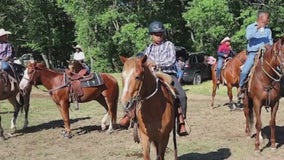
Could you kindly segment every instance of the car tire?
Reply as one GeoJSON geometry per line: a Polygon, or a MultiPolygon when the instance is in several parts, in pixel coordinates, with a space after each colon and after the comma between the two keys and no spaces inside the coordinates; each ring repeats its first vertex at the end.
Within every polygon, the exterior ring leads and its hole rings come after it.
{"type": "Polygon", "coordinates": [[[201,74],[199,73],[195,73],[194,76],[193,81],[193,85],[196,85],[201,84],[201,80],[202,82],[201,78],[201,74]]]}

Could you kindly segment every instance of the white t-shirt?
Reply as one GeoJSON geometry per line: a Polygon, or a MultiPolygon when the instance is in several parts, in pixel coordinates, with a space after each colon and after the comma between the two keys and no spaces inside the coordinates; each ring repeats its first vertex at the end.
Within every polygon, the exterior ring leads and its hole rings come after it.
{"type": "Polygon", "coordinates": [[[81,51],[79,52],[75,52],[74,55],[73,59],[75,60],[82,61],[80,60],[85,60],[85,56],[83,52],[81,51]]]}

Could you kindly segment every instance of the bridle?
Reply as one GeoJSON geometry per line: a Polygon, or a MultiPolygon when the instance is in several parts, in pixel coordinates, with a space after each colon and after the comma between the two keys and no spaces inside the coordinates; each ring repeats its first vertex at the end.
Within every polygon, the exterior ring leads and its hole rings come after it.
{"type": "Polygon", "coordinates": [[[141,96],[141,90],[144,83],[144,74],[140,77],[136,77],[136,80],[140,81],[139,89],[138,90],[136,95],[134,96],[126,103],[125,108],[126,111],[129,111],[133,106],[138,107],[139,107],[139,108],[135,110],[138,111],[141,106],[142,105],[138,105],[138,104],[143,103],[143,102],[148,100],[156,94],[159,88],[159,78],[157,78],[156,73],[155,75],[154,68],[152,72],[155,78],[155,90],[148,95],[146,96],[141,96]]]}
{"type": "MultiPolygon", "coordinates": [[[[263,60],[263,56],[262,54],[261,61],[261,66],[262,70],[265,74],[266,75],[272,80],[277,82],[281,81],[281,77],[282,78],[284,74],[281,70],[282,69],[278,69],[278,70],[270,64],[267,60],[263,60]],[[265,69],[263,64],[265,61],[266,66],[267,64],[269,68],[276,74],[277,78],[275,78],[265,69]]],[[[281,54],[283,54],[281,48],[280,51],[275,54],[274,57],[275,55],[278,62],[280,64],[275,67],[279,68],[284,68],[284,61],[278,56],[281,54]]]]}

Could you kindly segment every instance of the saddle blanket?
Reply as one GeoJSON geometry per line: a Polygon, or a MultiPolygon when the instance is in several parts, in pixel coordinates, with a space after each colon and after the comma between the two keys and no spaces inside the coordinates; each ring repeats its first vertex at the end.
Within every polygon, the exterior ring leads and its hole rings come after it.
{"type": "Polygon", "coordinates": [[[100,74],[101,73],[90,73],[93,74],[93,78],[91,80],[85,81],[81,81],[81,87],[92,87],[99,86],[104,84],[104,82],[100,74]]]}

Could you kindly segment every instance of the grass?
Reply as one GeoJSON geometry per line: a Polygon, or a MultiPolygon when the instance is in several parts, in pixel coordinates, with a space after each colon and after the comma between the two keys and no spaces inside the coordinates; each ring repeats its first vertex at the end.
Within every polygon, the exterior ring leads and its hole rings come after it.
{"type": "MultiPolygon", "coordinates": [[[[71,121],[74,137],[69,140],[64,140],[60,134],[63,126],[60,114],[55,104],[47,93],[37,89],[33,88],[32,92],[29,118],[30,122],[29,128],[23,132],[17,133],[15,137],[10,138],[4,142],[0,142],[0,159],[17,159],[26,160],[35,159],[39,160],[66,159],[66,157],[71,160],[81,159],[90,160],[111,160],[116,159],[131,160],[133,159],[142,160],[142,151],[141,144],[137,144],[133,142],[133,130],[118,130],[110,135],[100,130],[100,121],[106,111],[95,101],[87,103],[81,104],[79,112],[74,110],[74,106],[72,103],[70,113],[71,121]]],[[[282,101],[278,112],[276,134],[279,147],[275,153],[272,153],[269,148],[265,147],[268,143],[267,137],[261,145],[263,152],[259,155],[254,155],[254,138],[247,139],[244,133],[244,117],[242,112],[230,112],[227,107],[220,107],[213,109],[208,106],[211,99],[211,80],[198,85],[184,85],[188,98],[188,121],[191,127],[191,134],[186,137],[177,137],[179,160],[186,160],[190,159],[197,160],[221,160],[225,159],[232,160],[249,160],[284,159],[284,141],[283,137],[284,129],[284,116],[279,116],[284,114],[283,102],[282,101]]],[[[6,100],[1,102],[1,110],[2,122],[6,136],[9,131],[13,108],[6,100]]],[[[224,104],[227,100],[226,87],[221,86],[217,93],[218,97],[215,103],[224,104]]],[[[268,127],[270,113],[262,112],[263,128],[263,134],[268,136],[270,132],[268,127]]],[[[166,155],[166,159],[173,159],[173,144],[170,138],[166,155]]],[[[20,114],[17,128],[21,128],[23,121],[23,114],[20,114]]],[[[123,116],[122,107],[118,106],[118,119],[123,116]]],[[[120,84],[120,90],[122,92],[120,74],[116,73],[115,76],[120,84]]],[[[152,147],[152,156],[154,150],[152,147]]]]}

